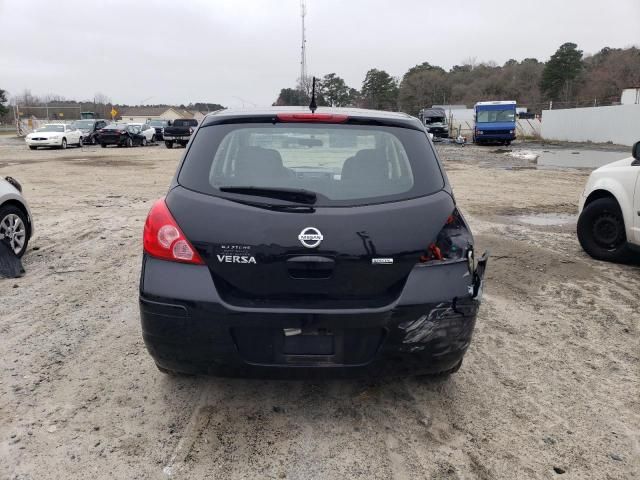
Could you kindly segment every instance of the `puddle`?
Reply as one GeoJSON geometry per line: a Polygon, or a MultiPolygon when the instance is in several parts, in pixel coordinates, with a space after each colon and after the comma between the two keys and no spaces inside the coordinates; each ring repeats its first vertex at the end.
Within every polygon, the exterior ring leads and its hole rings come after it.
{"type": "Polygon", "coordinates": [[[518,216],[514,217],[517,222],[531,225],[542,226],[560,226],[575,223],[577,222],[577,215],[548,213],[546,214],[538,214],[518,216]]]}
{"type": "Polygon", "coordinates": [[[612,152],[593,150],[584,150],[546,150],[542,152],[537,159],[537,166],[541,166],[571,168],[597,168],[609,163],[626,158],[630,155],[623,152],[612,152]]]}

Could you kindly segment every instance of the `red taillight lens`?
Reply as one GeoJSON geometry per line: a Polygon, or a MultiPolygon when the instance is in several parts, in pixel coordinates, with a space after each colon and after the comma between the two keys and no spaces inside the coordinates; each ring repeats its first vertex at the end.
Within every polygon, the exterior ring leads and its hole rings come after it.
{"type": "Polygon", "coordinates": [[[276,116],[279,121],[284,122],[308,122],[331,123],[343,123],[347,121],[349,117],[347,115],[337,114],[327,114],[321,113],[317,114],[313,113],[278,113],[276,116]]]}
{"type": "Polygon", "coordinates": [[[204,264],[203,260],[184,235],[180,229],[165,203],[164,199],[159,199],[153,205],[147,217],[144,228],[143,239],[143,243],[144,251],[151,256],[165,260],[194,264],[204,264]]]}
{"type": "Polygon", "coordinates": [[[435,242],[431,243],[420,257],[420,263],[454,261],[463,260],[467,258],[472,250],[472,236],[457,208],[447,219],[435,242]]]}

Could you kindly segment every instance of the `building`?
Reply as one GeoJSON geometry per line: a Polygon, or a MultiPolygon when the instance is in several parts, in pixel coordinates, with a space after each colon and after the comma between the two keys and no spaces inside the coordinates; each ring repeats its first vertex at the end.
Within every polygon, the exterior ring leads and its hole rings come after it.
{"type": "Polygon", "coordinates": [[[173,120],[181,118],[191,118],[196,119],[199,123],[207,113],[191,110],[187,110],[171,107],[143,107],[129,107],[122,110],[119,114],[119,121],[130,123],[145,123],[151,120],[159,119],[168,120],[173,120]]]}
{"type": "Polygon", "coordinates": [[[622,91],[621,100],[621,105],[636,104],[640,104],[640,86],[635,88],[627,88],[622,91]]]}

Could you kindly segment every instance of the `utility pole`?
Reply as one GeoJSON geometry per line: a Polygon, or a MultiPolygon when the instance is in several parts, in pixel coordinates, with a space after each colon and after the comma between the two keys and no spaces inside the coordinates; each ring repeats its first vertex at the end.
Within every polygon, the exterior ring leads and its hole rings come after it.
{"type": "Polygon", "coordinates": [[[300,83],[303,88],[308,93],[307,71],[306,48],[306,34],[305,27],[306,5],[306,0],[300,0],[301,14],[301,37],[301,49],[300,72],[300,83]]]}

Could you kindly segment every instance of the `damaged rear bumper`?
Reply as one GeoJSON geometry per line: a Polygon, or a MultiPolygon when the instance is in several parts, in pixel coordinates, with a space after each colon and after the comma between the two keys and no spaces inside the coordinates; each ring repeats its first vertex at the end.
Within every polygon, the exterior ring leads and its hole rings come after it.
{"type": "Polygon", "coordinates": [[[472,274],[466,262],[427,267],[416,267],[408,279],[402,294],[394,304],[382,308],[330,310],[240,308],[226,303],[217,295],[208,268],[162,261],[145,256],[140,291],[140,308],[143,336],[147,348],[158,365],[178,372],[238,376],[255,376],[276,378],[343,377],[366,375],[411,375],[441,372],[450,369],[460,362],[471,342],[482,291],[483,279],[487,258],[483,256],[472,274]]]}

